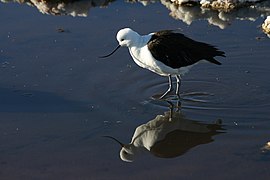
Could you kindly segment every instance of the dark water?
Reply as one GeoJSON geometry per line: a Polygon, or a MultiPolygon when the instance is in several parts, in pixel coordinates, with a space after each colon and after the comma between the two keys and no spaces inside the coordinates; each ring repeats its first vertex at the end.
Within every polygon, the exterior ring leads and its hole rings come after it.
{"type": "Polygon", "coordinates": [[[104,8],[91,8],[88,17],[54,16],[41,14],[36,8],[16,3],[0,3],[0,128],[0,180],[22,179],[155,179],[268,179],[270,175],[270,151],[260,149],[270,140],[270,111],[270,85],[269,81],[270,69],[270,40],[261,31],[259,27],[264,18],[259,18],[254,21],[234,20],[232,24],[224,29],[209,25],[207,21],[194,21],[190,26],[169,16],[170,11],[160,3],[155,3],[145,6],[139,3],[128,3],[117,1],[104,8]],[[169,105],[165,102],[153,100],[150,97],[167,89],[167,79],[137,67],[129,55],[127,49],[123,48],[108,59],[96,58],[111,51],[117,44],[115,37],[116,32],[123,27],[131,27],[143,35],[157,30],[181,28],[187,36],[216,45],[226,53],[227,58],[218,58],[224,65],[201,64],[193,68],[183,79],[181,90],[182,104],[181,115],[187,124],[196,124],[203,127],[222,121],[218,132],[209,133],[203,132],[198,135],[187,130],[177,130],[167,136],[175,139],[164,143],[160,142],[155,147],[162,147],[164,151],[176,148],[188,147],[184,152],[173,158],[158,158],[154,147],[150,153],[146,151],[132,163],[123,162],[119,157],[120,146],[109,139],[101,137],[105,135],[113,136],[126,143],[130,142],[136,128],[169,111],[169,105]],[[205,141],[195,142],[202,137],[206,137],[205,141]],[[169,145],[178,142],[177,147],[169,145]],[[188,146],[185,142],[194,142],[188,146]]]}

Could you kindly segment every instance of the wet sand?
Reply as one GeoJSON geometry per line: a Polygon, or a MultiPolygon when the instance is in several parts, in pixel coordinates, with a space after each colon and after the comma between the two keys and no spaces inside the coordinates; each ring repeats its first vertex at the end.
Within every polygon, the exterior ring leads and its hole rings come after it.
{"type": "Polygon", "coordinates": [[[138,3],[132,4],[117,1],[104,8],[91,8],[88,17],[54,16],[41,14],[35,8],[15,3],[0,4],[0,64],[0,179],[6,180],[15,179],[79,179],[196,179],[267,179],[270,175],[270,151],[262,152],[261,148],[270,140],[269,130],[270,126],[270,93],[269,88],[270,56],[269,52],[270,40],[259,28],[264,19],[259,17],[255,22],[235,20],[231,25],[224,29],[209,25],[206,21],[194,21],[190,26],[169,16],[169,10],[158,2],[145,7],[138,3]],[[224,64],[220,66],[203,63],[196,66],[184,77],[181,89],[182,105],[182,112],[188,119],[208,124],[221,120],[224,133],[213,136],[213,141],[193,147],[183,154],[174,158],[159,158],[149,153],[131,163],[123,162],[119,157],[120,146],[101,136],[108,135],[113,136],[126,143],[130,142],[136,128],[169,110],[168,104],[154,100],[150,97],[167,89],[167,79],[140,68],[134,63],[124,47],[108,59],[99,59],[98,56],[108,54],[117,44],[115,37],[116,32],[123,27],[131,27],[143,35],[156,30],[181,28],[186,35],[194,39],[216,45],[227,54],[227,58],[218,58],[224,64]]]}

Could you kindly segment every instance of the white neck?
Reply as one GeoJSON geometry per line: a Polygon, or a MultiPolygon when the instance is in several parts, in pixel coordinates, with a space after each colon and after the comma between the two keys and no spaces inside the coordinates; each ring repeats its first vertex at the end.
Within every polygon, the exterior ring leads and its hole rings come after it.
{"type": "Polygon", "coordinates": [[[148,43],[152,36],[150,35],[143,35],[142,37],[141,35],[140,43],[142,46],[146,45],[148,43]]]}
{"type": "Polygon", "coordinates": [[[134,42],[128,46],[129,48],[136,47],[137,48],[145,46],[151,38],[151,35],[144,35],[142,36],[138,36],[140,37],[136,39],[136,42],[134,42]]]}

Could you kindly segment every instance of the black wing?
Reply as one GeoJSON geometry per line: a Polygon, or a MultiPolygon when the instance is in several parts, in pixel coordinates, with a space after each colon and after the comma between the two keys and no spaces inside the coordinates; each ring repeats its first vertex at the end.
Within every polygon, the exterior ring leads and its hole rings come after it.
{"type": "Polygon", "coordinates": [[[180,33],[176,33],[170,30],[166,30],[164,31],[160,31],[152,35],[152,37],[148,43],[148,47],[150,51],[155,59],[164,63],[164,64],[173,68],[178,68],[186,66],[191,65],[203,59],[207,60],[212,63],[220,65],[221,63],[214,59],[215,56],[221,56],[225,57],[225,53],[219,50],[213,46],[205,43],[195,41],[191,39],[180,33]]]}

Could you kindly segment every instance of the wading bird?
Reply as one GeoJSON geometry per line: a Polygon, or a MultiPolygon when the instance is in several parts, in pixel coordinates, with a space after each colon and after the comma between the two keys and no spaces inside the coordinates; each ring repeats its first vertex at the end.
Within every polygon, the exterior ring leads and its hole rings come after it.
{"type": "Polygon", "coordinates": [[[180,33],[176,32],[172,30],[165,30],[152,33],[145,35],[140,35],[136,32],[129,28],[126,28],[119,30],[116,37],[119,44],[111,53],[105,56],[101,56],[100,58],[108,57],[118,50],[122,46],[128,47],[130,54],[137,65],[141,67],[149,70],[153,72],[162,76],[167,76],[169,79],[169,89],[159,97],[162,99],[169,93],[173,90],[172,85],[172,77],[175,77],[177,82],[176,90],[176,94],[180,99],[180,94],[181,76],[188,72],[189,69],[195,64],[202,60],[205,60],[212,63],[218,65],[222,64],[213,58],[216,56],[221,56],[225,57],[225,52],[218,50],[215,46],[193,40],[180,33]]]}

